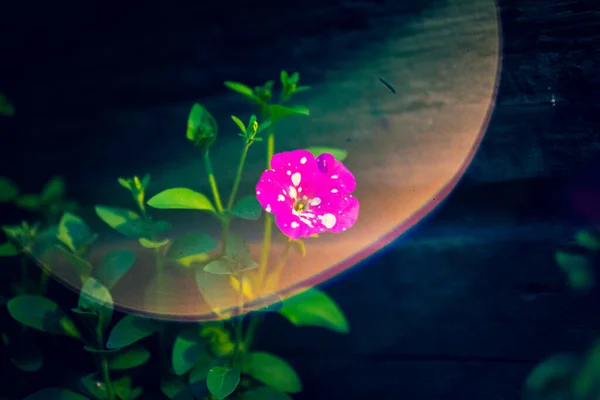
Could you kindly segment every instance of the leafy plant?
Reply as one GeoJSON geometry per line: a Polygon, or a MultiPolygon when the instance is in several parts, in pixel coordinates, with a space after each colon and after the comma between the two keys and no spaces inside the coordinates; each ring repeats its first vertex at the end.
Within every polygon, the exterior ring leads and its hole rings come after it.
{"type": "MultiPolygon", "coordinates": [[[[295,116],[310,116],[309,108],[287,104],[298,93],[308,90],[309,86],[299,86],[299,74],[282,71],[279,78],[281,89],[277,102],[273,102],[274,80],[253,88],[238,82],[225,82],[225,86],[241,95],[256,107],[258,116],[253,114],[246,121],[232,114],[231,120],[241,139],[241,152],[234,181],[228,196],[222,199],[209,150],[218,138],[219,124],[203,105],[194,103],[188,116],[186,138],[201,151],[210,189],[210,196],[188,187],[167,188],[149,197],[150,175],[117,178],[117,183],[131,194],[135,207],[131,209],[110,205],[95,205],[95,212],[99,219],[116,232],[139,241],[139,251],[154,254],[157,304],[160,308],[166,269],[180,264],[194,271],[197,285],[206,303],[211,306],[217,320],[185,327],[128,314],[116,321],[111,291],[136,263],[137,251],[115,250],[96,263],[88,256],[98,237],[65,199],[63,181],[56,177],[46,185],[40,195],[21,195],[18,187],[6,178],[0,178],[0,200],[46,216],[43,248],[70,265],[82,285],[78,301],[70,316],[43,292],[18,293],[7,301],[7,308],[13,319],[32,330],[69,337],[81,342],[85,351],[95,360],[96,370],[79,377],[76,387],[48,388],[32,395],[28,399],[48,398],[122,400],[132,400],[144,394],[142,388],[134,386],[132,378],[122,373],[146,365],[155,358],[141,342],[156,333],[159,341],[158,364],[161,369],[160,391],[170,399],[291,399],[290,395],[301,391],[302,383],[293,366],[276,355],[252,349],[257,328],[266,313],[277,313],[296,326],[318,326],[340,333],[350,332],[348,322],[339,307],[326,293],[315,288],[308,288],[286,300],[278,296],[279,280],[291,249],[305,256],[310,247],[304,240],[316,238],[325,231],[340,233],[352,227],[358,216],[358,200],[352,196],[356,183],[352,174],[342,163],[349,153],[342,149],[319,147],[275,153],[275,130],[282,120],[295,116]],[[221,227],[219,236],[199,230],[175,237],[169,222],[156,218],[152,211],[166,209],[204,213],[218,221],[221,227]],[[238,195],[248,153],[261,142],[267,143],[266,171],[257,180],[256,193],[238,195]],[[263,222],[263,239],[260,259],[254,259],[244,238],[232,230],[232,219],[263,222]],[[276,258],[270,257],[274,222],[285,238],[285,250],[276,258]]],[[[8,257],[20,254],[39,260],[40,224],[23,224],[4,227],[8,241],[0,245],[0,255],[8,257]]]]}

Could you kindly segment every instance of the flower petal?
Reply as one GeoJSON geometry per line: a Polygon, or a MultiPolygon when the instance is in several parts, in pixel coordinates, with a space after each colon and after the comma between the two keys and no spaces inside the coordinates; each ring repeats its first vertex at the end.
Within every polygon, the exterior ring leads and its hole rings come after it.
{"type": "Polygon", "coordinates": [[[316,162],[320,173],[324,175],[323,180],[320,184],[325,184],[325,180],[328,180],[327,185],[332,185],[332,189],[336,189],[340,192],[350,194],[356,189],[356,180],[352,173],[346,168],[342,162],[338,161],[330,153],[323,153],[317,157],[316,162]]]}
{"type": "Polygon", "coordinates": [[[328,231],[335,232],[341,232],[345,231],[353,226],[357,220],[360,206],[358,200],[353,196],[346,194],[340,193],[336,194],[323,195],[320,204],[310,210],[315,215],[318,222],[318,232],[328,231]]]}
{"type": "Polygon", "coordinates": [[[289,188],[283,185],[290,179],[285,172],[270,170],[266,170],[262,175],[256,187],[256,195],[257,199],[265,211],[275,214],[283,212],[291,213],[294,200],[290,197],[289,188]]]}
{"type": "Polygon", "coordinates": [[[288,213],[284,212],[276,215],[275,221],[282,233],[292,239],[298,239],[301,237],[308,237],[321,231],[321,226],[318,222],[315,214],[315,217],[310,219],[303,216],[299,216],[290,212],[288,213]]]}

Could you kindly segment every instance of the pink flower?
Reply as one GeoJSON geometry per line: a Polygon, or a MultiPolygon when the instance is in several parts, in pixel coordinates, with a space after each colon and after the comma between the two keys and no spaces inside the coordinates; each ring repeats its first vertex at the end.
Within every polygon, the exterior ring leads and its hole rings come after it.
{"type": "Polygon", "coordinates": [[[276,215],[275,220],[276,224],[285,235],[293,239],[310,236],[324,231],[341,232],[351,228],[357,220],[359,209],[359,201],[350,194],[355,190],[356,182],[351,172],[330,154],[325,153],[315,158],[311,152],[305,150],[277,153],[272,157],[271,168],[263,173],[256,187],[257,199],[266,211],[276,215]]]}

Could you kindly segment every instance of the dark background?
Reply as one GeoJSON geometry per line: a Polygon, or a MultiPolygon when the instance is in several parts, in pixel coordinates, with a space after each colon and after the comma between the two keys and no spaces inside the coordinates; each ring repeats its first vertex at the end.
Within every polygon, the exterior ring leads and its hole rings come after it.
{"type": "MultiPolygon", "coordinates": [[[[504,0],[498,2],[502,24],[503,56],[497,101],[485,139],[466,175],[444,204],[403,238],[325,286],[347,314],[353,333],[344,337],[319,329],[293,328],[275,316],[265,325],[260,346],[289,360],[303,378],[305,389],[297,398],[518,399],[524,377],[540,359],[559,351],[584,349],[598,334],[597,297],[576,295],[565,285],[565,278],[554,262],[554,251],[568,243],[576,227],[596,221],[599,198],[589,194],[599,187],[597,158],[600,147],[599,69],[600,15],[596,1],[504,0]]],[[[225,92],[222,80],[262,83],[283,68],[301,71],[303,83],[322,86],[321,70],[338,68],[354,49],[385,38],[389,29],[418,18],[425,11],[444,6],[445,1],[307,1],[271,4],[246,1],[198,4],[191,9],[163,4],[157,7],[80,2],[68,5],[13,3],[0,13],[0,88],[14,101],[17,118],[0,120],[0,172],[34,192],[54,173],[65,176],[70,196],[85,203],[117,174],[126,176],[191,155],[194,150],[182,140],[164,147],[165,140],[185,129],[169,110],[178,105],[186,112],[190,104],[225,92]],[[124,114],[139,117],[138,129],[115,138],[113,131],[124,114]],[[144,126],[144,115],[163,115],[164,127],[144,126]],[[334,53],[322,43],[339,42],[334,53]]],[[[31,386],[46,386],[60,371],[46,372],[32,376],[31,386]]]]}

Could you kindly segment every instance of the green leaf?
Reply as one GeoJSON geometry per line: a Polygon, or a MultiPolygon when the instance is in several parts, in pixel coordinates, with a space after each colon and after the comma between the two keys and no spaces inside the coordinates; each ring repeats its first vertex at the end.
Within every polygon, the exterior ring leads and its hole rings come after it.
{"type": "Polygon", "coordinates": [[[216,397],[217,400],[223,400],[235,391],[240,381],[240,370],[236,368],[220,367],[214,367],[209,372],[207,378],[207,387],[211,394],[216,397]]]}
{"type": "Polygon", "coordinates": [[[109,368],[113,370],[124,370],[134,368],[139,366],[145,363],[149,360],[150,356],[150,352],[145,348],[139,345],[137,345],[132,347],[125,349],[113,355],[109,359],[109,368]]]}
{"type": "Polygon", "coordinates": [[[15,110],[13,106],[5,95],[1,92],[0,93],[0,115],[3,116],[12,116],[15,114],[15,110]]]}
{"type": "Polygon", "coordinates": [[[0,257],[9,257],[17,255],[21,252],[19,250],[13,243],[9,242],[5,242],[1,244],[0,245],[0,257]]]}
{"type": "Polygon", "coordinates": [[[526,390],[531,393],[544,395],[553,388],[566,387],[570,384],[573,377],[579,366],[579,361],[573,355],[567,354],[558,354],[551,357],[540,363],[535,367],[526,380],[525,385],[526,390]]]}
{"type": "Polygon", "coordinates": [[[83,389],[84,393],[88,394],[90,396],[95,399],[106,399],[106,390],[105,383],[94,374],[90,374],[82,377],[79,381],[80,385],[83,389]]]}
{"type": "Polygon", "coordinates": [[[292,366],[282,359],[274,355],[263,352],[253,352],[245,356],[243,366],[245,367],[243,372],[269,387],[287,393],[299,393],[302,389],[302,385],[300,379],[292,366]]]}
{"type": "Polygon", "coordinates": [[[277,104],[273,104],[268,106],[268,108],[272,122],[275,123],[286,117],[293,115],[302,115],[309,116],[310,112],[308,108],[301,106],[286,107],[277,104]]]}
{"type": "Polygon", "coordinates": [[[148,186],[150,182],[151,176],[150,174],[145,174],[141,181],[141,184],[144,190],[147,189],[148,186]]]}
{"type": "Polygon", "coordinates": [[[255,196],[246,196],[241,198],[233,208],[229,212],[234,216],[241,219],[252,220],[258,220],[260,217],[262,211],[262,207],[258,201],[255,196]]]}
{"type": "Polygon", "coordinates": [[[251,88],[243,84],[238,82],[227,81],[223,83],[225,84],[225,86],[234,91],[245,96],[247,98],[255,102],[261,102],[259,98],[256,96],[251,88]]]}
{"type": "Polygon", "coordinates": [[[266,386],[260,387],[245,393],[243,400],[293,400],[289,395],[266,386]]]}
{"type": "Polygon", "coordinates": [[[31,395],[22,400],[90,400],[84,396],[70,390],[61,388],[46,388],[31,395]]]}
{"type": "Polygon", "coordinates": [[[31,194],[20,195],[15,201],[15,204],[19,207],[27,210],[34,211],[38,211],[41,206],[41,199],[39,196],[31,194]]]}
{"type": "Polygon", "coordinates": [[[575,239],[576,243],[580,246],[592,251],[596,251],[600,249],[600,240],[596,236],[589,232],[585,231],[581,231],[576,233],[575,239]]]}
{"type": "Polygon", "coordinates": [[[81,248],[91,243],[96,237],[82,219],[73,214],[66,212],[63,215],[59,223],[57,238],[69,248],[72,252],[76,252],[81,248]]]}
{"type": "Polygon", "coordinates": [[[41,369],[44,359],[42,350],[39,345],[32,331],[19,332],[19,336],[15,339],[18,340],[10,347],[11,353],[10,361],[20,370],[26,372],[35,372],[41,369]]]}
{"type": "Polygon", "coordinates": [[[81,310],[92,310],[99,316],[101,323],[105,326],[109,324],[112,316],[113,308],[113,300],[108,289],[94,278],[88,278],[83,285],[79,296],[78,307],[81,310]]]}
{"type": "Polygon", "coordinates": [[[136,258],[136,254],[132,251],[126,250],[116,250],[106,255],[100,264],[97,271],[95,272],[95,276],[107,289],[112,289],[117,282],[123,277],[135,262],[136,258]]]}
{"type": "Polygon", "coordinates": [[[17,186],[10,180],[6,177],[0,175],[0,203],[4,203],[12,201],[18,196],[19,190],[17,186]]]}
{"type": "Polygon", "coordinates": [[[84,280],[88,278],[92,270],[92,266],[89,262],[77,255],[72,253],[61,246],[56,244],[55,248],[59,250],[62,256],[64,256],[69,265],[71,265],[76,271],[81,279],[84,280]]]}
{"type": "Polygon", "coordinates": [[[241,120],[237,117],[233,115],[231,115],[231,118],[234,122],[239,128],[243,133],[246,133],[246,128],[241,120]]]}
{"type": "Polygon", "coordinates": [[[189,377],[189,384],[192,385],[196,383],[200,382],[206,379],[209,371],[211,368],[216,366],[215,364],[216,360],[213,359],[207,352],[203,352],[198,359],[196,363],[190,372],[189,377]]]}
{"type": "Polygon", "coordinates": [[[139,241],[140,245],[145,248],[154,249],[160,248],[164,246],[170,242],[169,239],[167,239],[160,241],[153,241],[148,239],[142,238],[140,238],[139,241]]]}
{"type": "Polygon", "coordinates": [[[161,381],[160,386],[162,393],[167,397],[172,400],[195,400],[195,396],[188,386],[182,379],[176,378],[169,378],[161,381]]]}
{"type": "Polygon", "coordinates": [[[53,177],[43,188],[40,196],[42,203],[49,204],[60,201],[64,197],[65,191],[65,185],[64,180],[60,177],[53,177]]]}
{"type": "Polygon", "coordinates": [[[173,188],[171,189],[167,189],[151,198],[147,203],[151,207],[159,209],[184,209],[205,210],[215,212],[215,210],[209,199],[204,195],[187,188],[173,188]]]}
{"type": "Polygon", "coordinates": [[[221,275],[234,275],[237,273],[233,269],[230,262],[223,259],[219,259],[211,262],[206,265],[203,269],[204,271],[212,274],[221,275]]]}
{"type": "Polygon", "coordinates": [[[7,307],[9,312],[13,319],[28,327],[44,332],[55,334],[64,335],[80,339],[81,335],[71,319],[60,309],[56,303],[49,299],[38,295],[22,295],[13,298],[7,302],[7,307]]]}
{"type": "Polygon", "coordinates": [[[306,255],[306,248],[305,244],[302,240],[298,239],[296,240],[290,240],[290,243],[291,247],[303,257],[307,256],[306,255]]]}
{"type": "Polygon", "coordinates": [[[206,272],[199,268],[196,272],[196,284],[203,299],[212,309],[215,313],[220,314],[230,308],[231,299],[236,298],[237,293],[231,285],[229,277],[224,275],[217,275],[206,272]]]}
{"type": "Polygon", "coordinates": [[[160,326],[157,322],[151,319],[139,317],[132,315],[127,315],[120,319],[113,328],[107,340],[106,347],[110,349],[116,349],[125,347],[137,342],[157,332],[160,326]]]}
{"type": "Polygon", "coordinates": [[[193,233],[186,234],[174,239],[173,239],[166,254],[166,258],[173,260],[176,260],[210,252],[216,249],[218,244],[211,236],[200,232],[195,232],[193,233]]]}
{"type": "Polygon", "coordinates": [[[172,359],[172,364],[174,373],[179,376],[188,372],[198,361],[200,357],[206,350],[206,344],[196,330],[186,330],[178,335],[173,346],[172,359]]]}
{"type": "Polygon", "coordinates": [[[196,103],[192,107],[188,116],[188,119],[186,135],[187,139],[193,142],[197,147],[206,147],[212,145],[217,136],[218,128],[217,122],[207,109],[200,104],[196,103]]]}
{"type": "Polygon", "coordinates": [[[587,354],[583,365],[576,376],[573,383],[573,389],[576,399],[590,399],[594,393],[598,394],[597,390],[600,389],[598,385],[600,378],[600,340],[597,340],[587,354]]]}
{"type": "Polygon", "coordinates": [[[584,255],[568,253],[563,251],[558,251],[556,254],[556,260],[559,266],[567,275],[570,284],[574,289],[585,290],[592,288],[594,285],[594,277],[591,266],[590,260],[584,255]]]}
{"type": "Polygon", "coordinates": [[[129,190],[133,189],[132,188],[129,180],[128,180],[124,178],[120,178],[120,177],[117,179],[119,184],[123,187],[129,190]]]}
{"type": "Polygon", "coordinates": [[[170,225],[163,221],[153,221],[142,218],[135,212],[124,208],[112,207],[96,206],[95,210],[100,219],[101,219],[112,228],[125,236],[135,238],[144,238],[149,239],[154,235],[166,231],[170,229],[170,225]]]}
{"type": "Polygon", "coordinates": [[[336,148],[324,147],[310,147],[305,149],[312,153],[316,157],[322,154],[326,153],[330,154],[338,161],[343,161],[347,157],[348,153],[346,150],[336,148]]]}
{"type": "Polygon", "coordinates": [[[100,349],[87,345],[85,347],[84,345],[84,350],[95,354],[107,354],[114,353],[120,350],[116,349],[100,349]]]}
{"type": "Polygon", "coordinates": [[[311,288],[300,294],[283,301],[284,307],[278,312],[296,326],[314,326],[323,327],[339,333],[349,333],[349,326],[345,316],[337,304],[325,293],[315,288],[311,288]]]}

